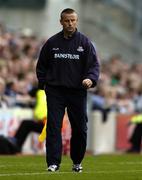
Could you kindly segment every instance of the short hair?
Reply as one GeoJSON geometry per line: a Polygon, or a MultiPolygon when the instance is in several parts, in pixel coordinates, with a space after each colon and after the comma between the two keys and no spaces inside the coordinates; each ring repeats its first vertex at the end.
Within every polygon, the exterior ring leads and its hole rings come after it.
{"type": "Polygon", "coordinates": [[[70,14],[75,13],[77,12],[75,10],[70,8],[67,8],[63,10],[60,15],[61,18],[61,20],[64,13],[70,14]]]}

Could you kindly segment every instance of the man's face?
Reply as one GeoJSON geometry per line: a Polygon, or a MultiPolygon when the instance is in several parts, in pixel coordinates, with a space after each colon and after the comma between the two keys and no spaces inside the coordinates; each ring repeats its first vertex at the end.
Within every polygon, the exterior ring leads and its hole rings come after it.
{"type": "Polygon", "coordinates": [[[63,26],[63,30],[67,33],[70,33],[68,34],[75,32],[77,27],[78,18],[76,13],[66,14],[68,13],[64,13],[63,12],[62,17],[60,21],[61,25],[63,26]]]}

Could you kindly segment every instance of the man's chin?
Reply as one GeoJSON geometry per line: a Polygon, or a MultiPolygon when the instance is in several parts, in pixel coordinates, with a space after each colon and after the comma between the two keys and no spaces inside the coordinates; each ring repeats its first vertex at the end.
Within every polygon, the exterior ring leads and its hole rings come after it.
{"type": "Polygon", "coordinates": [[[76,31],[73,29],[69,29],[67,30],[69,34],[72,34],[76,31]]]}

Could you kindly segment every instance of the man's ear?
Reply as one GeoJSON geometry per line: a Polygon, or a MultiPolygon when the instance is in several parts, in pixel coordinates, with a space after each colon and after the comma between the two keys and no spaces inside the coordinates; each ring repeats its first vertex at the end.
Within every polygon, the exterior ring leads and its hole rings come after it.
{"type": "Polygon", "coordinates": [[[60,23],[62,26],[62,20],[60,18],[60,23]]]}

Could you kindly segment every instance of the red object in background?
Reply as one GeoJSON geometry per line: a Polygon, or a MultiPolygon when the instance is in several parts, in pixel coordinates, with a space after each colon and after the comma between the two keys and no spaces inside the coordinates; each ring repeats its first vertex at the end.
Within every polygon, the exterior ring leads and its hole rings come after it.
{"type": "Polygon", "coordinates": [[[129,148],[130,146],[129,139],[131,131],[130,133],[131,128],[130,130],[131,127],[128,125],[130,120],[133,115],[119,114],[117,116],[116,131],[116,150],[125,150],[129,148]]]}
{"type": "Polygon", "coordinates": [[[70,153],[70,144],[71,130],[70,123],[69,122],[67,113],[65,113],[63,121],[62,130],[62,138],[63,152],[62,150],[63,155],[69,155],[70,153]]]}

